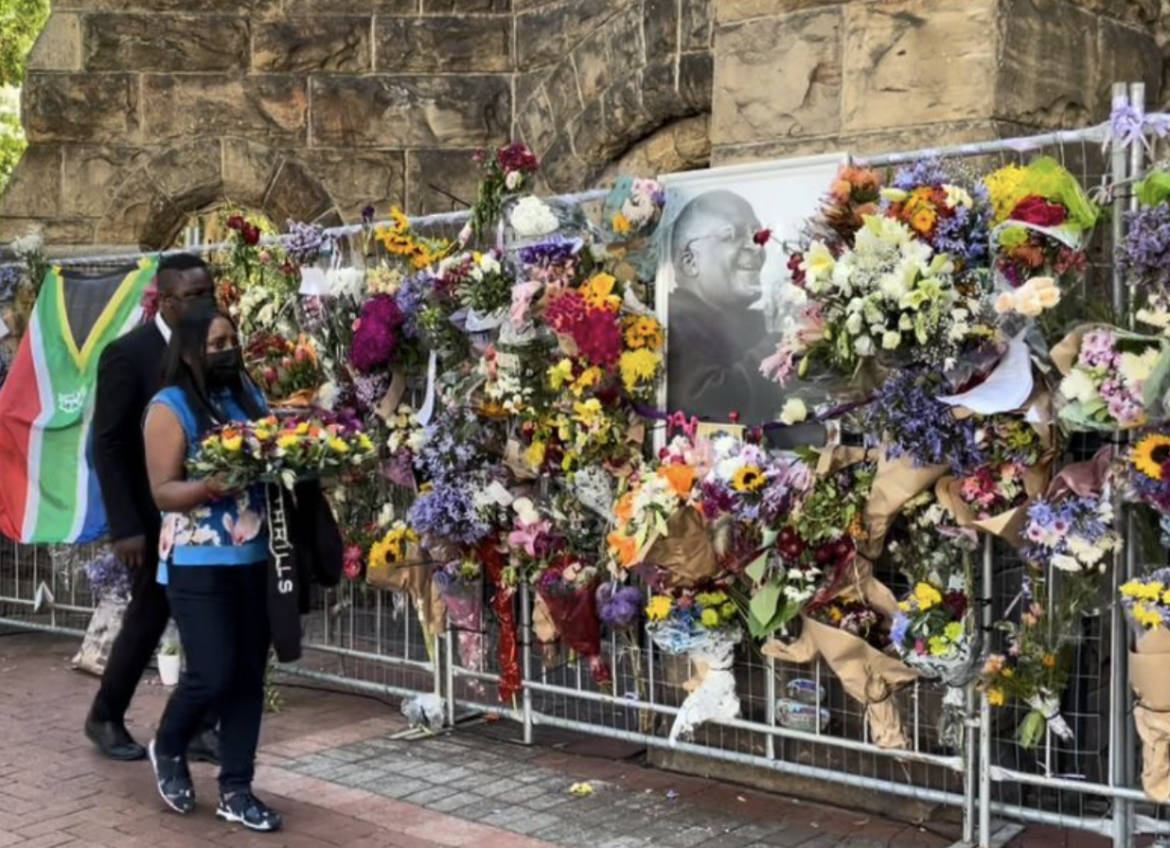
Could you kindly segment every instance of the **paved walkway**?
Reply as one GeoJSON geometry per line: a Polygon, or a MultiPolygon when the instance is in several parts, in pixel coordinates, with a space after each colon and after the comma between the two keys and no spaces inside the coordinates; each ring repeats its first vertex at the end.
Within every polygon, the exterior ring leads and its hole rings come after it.
{"type": "MultiPolygon", "coordinates": [[[[6,634],[0,629],[0,848],[138,848],[216,846],[293,848],[771,848],[945,848],[954,835],[646,768],[635,762],[580,755],[571,750],[521,746],[472,730],[416,742],[393,739],[406,726],[395,708],[374,700],[297,687],[284,689],[285,711],[266,720],[256,790],[286,815],[286,830],[277,835],[257,835],[217,822],[209,811],[215,790],[212,770],[194,766],[197,788],[205,800],[198,813],[185,818],[161,811],[146,764],[114,764],[97,757],[79,730],[96,682],[67,668],[73,642],[42,635],[6,634]],[[588,780],[594,791],[590,797],[573,797],[568,787],[588,780]]],[[[167,692],[157,685],[143,685],[130,719],[132,731],[145,742],[167,692]]],[[[1020,848],[1064,845],[1066,835],[1048,831],[1012,843],[1020,848]]],[[[1075,835],[1068,845],[1088,845],[1075,835]]]]}

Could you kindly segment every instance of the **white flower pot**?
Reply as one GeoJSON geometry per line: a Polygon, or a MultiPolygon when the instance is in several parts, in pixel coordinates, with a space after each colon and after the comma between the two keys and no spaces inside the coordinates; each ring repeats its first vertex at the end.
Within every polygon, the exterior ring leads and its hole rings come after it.
{"type": "Polygon", "coordinates": [[[177,654],[169,655],[160,654],[157,659],[160,679],[164,686],[174,686],[178,684],[180,676],[182,660],[181,656],[177,654]]]}

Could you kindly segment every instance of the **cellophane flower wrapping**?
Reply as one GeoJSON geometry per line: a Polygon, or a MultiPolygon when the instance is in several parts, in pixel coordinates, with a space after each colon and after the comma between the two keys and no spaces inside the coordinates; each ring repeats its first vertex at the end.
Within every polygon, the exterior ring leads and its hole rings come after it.
{"type": "MultiPolygon", "coordinates": [[[[484,611],[483,591],[478,576],[470,581],[455,570],[444,568],[437,571],[435,580],[440,590],[446,607],[448,621],[456,636],[460,660],[463,668],[480,673],[485,670],[484,611]]],[[[479,688],[479,681],[472,681],[473,688],[479,688]]]]}
{"type": "Polygon", "coordinates": [[[542,576],[536,587],[539,595],[545,604],[559,637],[565,645],[588,662],[593,679],[600,688],[612,686],[612,673],[602,654],[601,627],[596,601],[597,581],[570,587],[556,580],[545,581],[542,576]]]}
{"type": "Polygon", "coordinates": [[[734,670],[735,647],[743,639],[743,633],[736,625],[693,633],[689,639],[687,653],[694,675],[684,686],[688,692],[672,725],[669,737],[672,744],[682,737],[689,737],[697,726],[705,722],[730,720],[740,716],[740,702],[737,694],[734,670]]]}

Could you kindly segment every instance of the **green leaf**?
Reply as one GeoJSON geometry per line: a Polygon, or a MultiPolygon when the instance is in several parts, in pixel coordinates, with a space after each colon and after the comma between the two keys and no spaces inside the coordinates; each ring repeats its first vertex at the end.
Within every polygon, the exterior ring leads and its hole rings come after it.
{"type": "Polygon", "coordinates": [[[774,546],[779,536],[779,531],[771,528],[766,528],[762,534],[762,538],[761,549],[768,549],[774,546]]]}
{"type": "Polygon", "coordinates": [[[768,555],[767,553],[763,553],[750,563],[746,568],[744,573],[757,584],[763,583],[766,574],[768,555]]]}
{"type": "Polygon", "coordinates": [[[782,588],[777,583],[767,583],[758,589],[752,596],[749,606],[750,615],[760,622],[770,622],[776,614],[782,595],[782,588]]]}
{"type": "Polygon", "coordinates": [[[1021,746],[1026,750],[1034,749],[1044,736],[1047,722],[1042,713],[1037,710],[1032,710],[1028,714],[1021,725],[1018,734],[1018,739],[1021,746]]]}

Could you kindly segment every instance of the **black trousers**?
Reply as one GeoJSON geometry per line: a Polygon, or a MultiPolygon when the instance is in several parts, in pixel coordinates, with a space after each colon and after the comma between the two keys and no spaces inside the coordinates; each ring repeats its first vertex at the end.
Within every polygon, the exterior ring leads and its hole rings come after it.
{"type": "MultiPolygon", "coordinates": [[[[163,635],[170,617],[170,609],[165,588],[157,583],[156,565],[148,557],[148,563],[133,571],[130,603],[125,611],[121,629],[110,651],[100,687],[93,704],[92,714],[98,721],[122,721],[128,709],[135,691],[163,635]]],[[[148,552],[157,551],[157,544],[151,546],[148,539],[148,552]]]]}
{"type": "Polygon", "coordinates": [[[267,567],[263,563],[249,566],[171,566],[168,571],[168,598],[179,630],[187,667],[165,710],[156,737],[156,751],[163,756],[181,756],[200,727],[203,716],[212,710],[219,717],[221,770],[219,780],[221,793],[230,793],[251,788],[264,703],[264,682],[270,643],[267,609],[267,567]]]}

